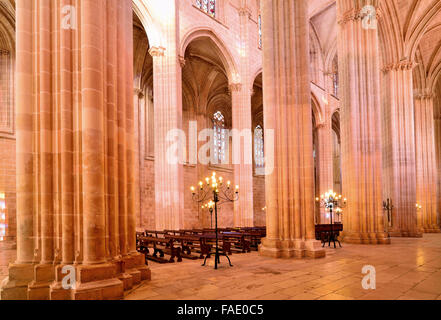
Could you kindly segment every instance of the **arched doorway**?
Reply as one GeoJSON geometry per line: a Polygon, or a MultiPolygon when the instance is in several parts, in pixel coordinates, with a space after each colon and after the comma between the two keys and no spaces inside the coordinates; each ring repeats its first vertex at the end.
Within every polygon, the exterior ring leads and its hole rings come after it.
{"type": "Polygon", "coordinates": [[[154,150],[154,115],[153,92],[153,59],[149,52],[151,46],[146,31],[137,14],[135,12],[133,16],[134,61],[134,102],[135,128],[135,136],[138,154],[137,160],[135,164],[135,170],[140,173],[134,176],[138,177],[139,189],[139,194],[135,197],[139,211],[137,218],[137,228],[154,228],[155,224],[155,205],[154,150]]]}

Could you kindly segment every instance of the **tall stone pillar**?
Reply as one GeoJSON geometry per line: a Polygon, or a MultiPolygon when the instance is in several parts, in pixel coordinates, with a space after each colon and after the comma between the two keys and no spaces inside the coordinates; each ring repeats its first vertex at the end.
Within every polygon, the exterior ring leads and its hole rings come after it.
{"type": "Polygon", "coordinates": [[[252,122],[251,115],[251,92],[249,88],[242,84],[230,84],[230,90],[232,97],[233,146],[233,154],[234,176],[235,178],[234,183],[240,186],[240,198],[234,205],[234,225],[237,227],[252,227],[254,224],[253,199],[253,169],[252,165],[253,147],[253,132],[251,128],[252,122]]]}
{"type": "Polygon", "coordinates": [[[179,25],[177,10],[178,0],[164,0],[162,6],[168,10],[161,10],[161,20],[164,27],[163,33],[165,38],[166,48],[160,47],[152,47],[149,52],[153,57],[153,77],[155,142],[155,221],[157,230],[171,229],[175,230],[184,229],[184,190],[182,150],[177,150],[175,146],[182,146],[182,142],[177,141],[177,130],[182,130],[182,82],[181,67],[177,50],[179,41],[176,30],[179,25]]]}
{"type": "Polygon", "coordinates": [[[251,99],[251,94],[249,68],[250,61],[249,60],[250,51],[249,44],[249,37],[250,11],[245,4],[239,11],[240,21],[240,37],[241,49],[240,72],[242,83],[234,83],[230,84],[230,91],[232,95],[232,111],[233,133],[233,141],[236,145],[233,144],[233,159],[235,183],[240,186],[240,198],[234,205],[234,225],[238,227],[250,227],[254,225],[253,198],[253,149],[252,145],[253,141],[251,99]]]}
{"type": "Polygon", "coordinates": [[[389,235],[385,232],[384,215],[382,208],[382,159],[380,113],[380,83],[378,29],[366,28],[366,21],[362,9],[367,5],[377,5],[377,0],[337,0],[338,28],[338,47],[341,106],[342,173],[343,193],[348,200],[348,205],[343,216],[344,230],[344,240],[353,243],[378,244],[390,244],[389,235]]]}
{"type": "Polygon", "coordinates": [[[385,93],[386,98],[384,106],[384,119],[385,123],[384,130],[385,135],[383,141],[386,154],[384,166],[388,182],[386,192],[392,200],[394,207],[392,214],[392,225],[390,232],[392,236],[417,237],[422,236],[417,226],[416,191],[415,124],[412,72],[413,66],[413,62],[404,60],[397,63],[393,63],[388,65],[383,69],[385,82],[387,89],[385,93]]]}
{"type": "Polygon", "coordinates": [[[422,208],[418,212],[418,229],[427,233],[437,233],[441,232],[438,218],[436,198],[437,182],[436,152],[435,145],[433,93],[425,91],[415,93],[415,135],[416,157],[416,201],[422,208]]]}
{"type": "MultiPolygon", "coordinates": [[[[333,174],[333,143],[332,120],[328,114],[326,120],[317,126],[318,144],[318,152],[316,156],[318,157],[318,179],[320,194],[315,196],[319,196],[324,194],[333,188],[334,179],[333,174]]],[[[330,218],[328,214],[324,208],[320,208],[320,219],[319,223],[323,224],[330,223],[330,218]]]]}
{"type": "Polygon", "coordinates": [[[274,148],[274,170],[266,176],[267,222],[267,235],[259,249],[261,255],[279,258],[303,257],[307,256],[315,258],[324,257],[325,253],[319,242],[315,240],[314,221],[314,184],[312,118],[309,72],[309,33],[307,1],[289,0],[262,0],[263,31],[263,68],[265,144],[266,154],[274,148]],[[274,133],[274,146],[269,146],[267,141],[272,141],[272,133],[274,133]]]}
{"type": "Polygon", "coordinates": [[[441,228],[441,109],[440,98],[436,99],[433,99],[434,123],[435,150],[436,156],[437,183],[437,195],[436,199],[437,203],[438,224],[441,228]]]}
{"type": "Polygon", "coordinates": [[[150,270],[145,266],[144,257],[136,252],[134,213],[134,157],[133,132],[132,11],[131,0],[81,0],[81,6],[75,7],[76,2],[69,0],[18,0],[16,4],[17,24],[17,211],[18,222],[17,261],[9,267],[9,276],[0,286],[1,299],[100,299],[122,298],[124,290],[150,276],[150,270]],[[75,288],[62,288],[62,268],[66,266],[71,267],[75,276],[75,288]]]}

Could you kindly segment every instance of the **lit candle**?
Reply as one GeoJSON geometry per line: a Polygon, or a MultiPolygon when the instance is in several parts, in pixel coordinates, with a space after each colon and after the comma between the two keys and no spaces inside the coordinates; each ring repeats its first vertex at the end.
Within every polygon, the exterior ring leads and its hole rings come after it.
{"type": "Polygon", "coordinates": [[[195,193],[195,189],[192,185],[191,190],[194,194],[195,193]]]}

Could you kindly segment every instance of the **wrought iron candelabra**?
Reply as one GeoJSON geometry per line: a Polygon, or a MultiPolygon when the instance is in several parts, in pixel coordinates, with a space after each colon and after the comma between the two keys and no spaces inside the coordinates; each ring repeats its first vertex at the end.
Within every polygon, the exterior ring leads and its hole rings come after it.
{"type": "Polygon", "coordinates": [[[342,213],[342,209],[346,207],[347,203],[347,199],[342,197],[342,195],[337,195],[332,189],[319,198],[316,198],[316,201],[321,204],[319,205],[329,211],[330,215],[330,219],[331,231],[329,237],[329,247],[333,241],[334,245],[334,248],[336,248],[336,242],[338,242],[341,248],[341,244],[334,234],[333,225],[334,225],[333,218],[333,213],[336,212],[340,216],[342,213]]]}
{"type": "MultiPolygon", "coordinates": [[[[197,190],[193,185],[191,188],[193,200],[199,203],[202,203],[208,200],[212,203],[212,208],[214,205],[215,221],[215,237],[216,241],[215,256],[215,269],[218,269],[218,263],[220,263],[219,244],[218,221],[218,207],[224,203],[239,201],[239,186],[232,188],[230,180],[225,184],[222,177],[217,178],[216,172],[214,172],[211,178],[206,177],[205,182],[200,181],[197,190]]],[[[225,253],[231,267],[232,266],[231,262],[227,254],[225,253]]]]}
{"type": "Polygon", "coordinates": [[[383,210],[387,212],[388,223],[388,227],[392,227],[392,211],[394,208],[393,203],[392,205],[392,200],[388,198],[387,201],[383,201],[383,210]]]}

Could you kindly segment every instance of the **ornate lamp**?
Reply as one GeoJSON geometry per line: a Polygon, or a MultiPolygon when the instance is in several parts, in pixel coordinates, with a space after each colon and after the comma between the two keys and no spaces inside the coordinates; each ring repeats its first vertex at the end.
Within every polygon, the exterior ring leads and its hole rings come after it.
{"type": "MultiPolygon", "coordinates": [[[[193,200],[199,203],[202,203],[210,199],[211,207],[214,207],[215,217],[216,250],[215,257],[215,269],[218,269],[218,263],[220,263],[219,247],[218,230],[218,206],[224,203],[231,202],[235,202],[239,200],[239,187],[237,184],[235,188],[231,188],[231,182],[229,181],[225,184],[222,177],[217,178],[216,172],[214,172],[211,178],[207,177],[204,182],[200,181],[197,190],[193,185],[191,188],[193,200]]],[[[231,262],[227,254],[226,256],[229,262],[230,266],[232,266],[231,262]]]]}
{"type": "Polygon", "coordinates": [[[202,210],[208,210],[208,211],[210,214],[211,221],[210,226],[211,229],[213,229],[213,215],[215,204],[211,199],[209,202],[202,206],[202,210]]]}

